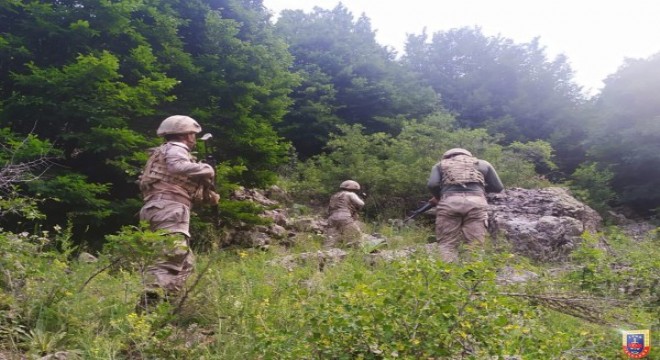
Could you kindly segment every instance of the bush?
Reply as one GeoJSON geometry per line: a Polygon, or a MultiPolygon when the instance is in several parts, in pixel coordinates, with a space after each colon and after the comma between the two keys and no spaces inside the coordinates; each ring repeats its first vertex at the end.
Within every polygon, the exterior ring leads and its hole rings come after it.
{"type": "MultiPolygon", "coordinates": [[[[141,289],[140,267],[127,264],[147,264],[163,236],[139,228],[127,228],[108,238],[108,247],[94,264],[72,260],[75,249],[70,246],[68,231],[33,234],[0,233],[2,280],[0,288],[0,348],[17,356],[39,357],[59,351],[67,351],[71,358],[207,358],[237,359],[254,358],[299,359],[326,358],[346,359],[421,358],[464,358],[483,359],[513,355],[531,359],[620,358],[620,334],[609,325],[584,321],[579,312],[568,316],[564,309],[547,307],[548,292],[573,293],[584,299],[611,297],[620,302],[611,314],[606,308],[592,307],[587,310],[606,312],[603,323],[658,330],[657,272],[657,235],[641,240],[630,239],[615,230],[605,234],[610,251],[597,246],[597,237],[587,237],[574,256],[575,263],[562,273],[533,266],[516,256],[485,249],[457,264],[445,264],[433,256],[421,255],[390,262],[365,261],[364,253],[352,252],[340,263],[320,269],[314,260],[288,270],[277,261],[283,254],[246,249],[224,251],[214,254],[198,254],[197,274],[189,286],[189,296],[181,311],[173,315],[173,304],[164,304],[154,312],[142,316],[134,313],[135,301],[141,289]],[[497,273],[504,267],[537,272],[538,280],[518,285],[498,284],[497,273]],[[117,256],[126,261],[120,266],[108,267],[117,256]],[[621,293],[627,284],[630,292],[621,293]]],[[[426,233],[424,229],[411,229],[403,235],[420,243],[426,233]]]]}
{"type": "Polygon", "coordinates": [[[604,213],[610,209],[610,203],[617,198],[610,185],[615,173],[606,168],[604,169],[597,163],[584,163],[577,168],[571,176],[568,183],[572,191],[578,199],[584,202],[599,212],[604,213]]]}
{"type": "Polygon", "coordinates": [[[497,145],[496,140],[482,129],[469,130],[453,128],[453,118],[447,115],[438,115],[419,121],[404,122],[401,133],[395,137],[382,133],[364,134],[362,125],[340,127],[341,133],[332,135],[326,153],[309,159],[298,166],[298,172],[290,178],[287,186],[299,201],[315,201],[325,203],[331,194],[337,191],[339,183],[347,179],[353,179],[360,183],[369,196],[365,210],[369,214],[377,214],[380,218],[403,217],[407,210],[417,208],[420,201],[430,198],[426,184],[431,168],[438,160],[441,154],[449,148],[462,147],[469,149],[475,156],[487,160],[493,164],[506,187],[522,187],[531,188],[550,184],[535,172],[535,164],[540,163],[551,166],[551,148],[547,143],[539,141],[527,144],[515,143],[508,147],[497,145]]]}

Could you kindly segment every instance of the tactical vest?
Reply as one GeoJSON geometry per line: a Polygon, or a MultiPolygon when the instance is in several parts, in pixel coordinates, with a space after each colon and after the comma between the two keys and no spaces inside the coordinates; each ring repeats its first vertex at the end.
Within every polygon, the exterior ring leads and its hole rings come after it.
{"type": "Polygon", "coordinates": [[[344,211],[348,213],[352,216],[356,215],[359,209],[352,202],[349,197],[350,192],[346,191],[342,191],[333,195],[330,199],[328,209],[331,214],[335,212],[339,212],[344,211]]]}
{"type": "Polygon", "coordinates": [[[474,157],[466,155],[457,155],[450,158],[441,160],[440,164],[440,168],[442,172],[442,185],[463,185],[469,183],[478,183],[484,186],[485,182],[483,174],[477,169],[478,159],[474,157]]]}
{"type": "MultiPolygon", "coordinates": [[[[149,190],[150,185],[158,181],[166,182],[183,188],[191,196],[193,196],[199,186],[198,182],[192,180],[184,174],[172,174],[168,171],[165,156],[168,147],[173,145],[166,143],[154,149],[139,180],[139,185],[140,189],[143,193],[149,190]]],[[[191,155],[191,162],[193,159],[191,155]]]]}

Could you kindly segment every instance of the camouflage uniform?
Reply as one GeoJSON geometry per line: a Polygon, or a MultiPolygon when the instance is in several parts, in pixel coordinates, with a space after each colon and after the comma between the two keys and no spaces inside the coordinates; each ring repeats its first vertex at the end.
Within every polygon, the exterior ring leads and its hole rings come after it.
{"type": "Polygon", "coordinates": [[[359,244],[362,237],[362,232],[357,220],[358,212],[365,204],[360,197],[352,191],[342,190],[331,197],[328,210],[329,212],[327,236],[323,246],[327,248],[339,245],[346,245],[353,246],[359,244]]]}
{"type": "MultiPolygon", "coordinates": [[[[182,142],[170,141],[153,150],[140,179],[140,187],[145,204],[140,211],[140,220],[148,221],[152,230],[163,230],[171,236],[175,236],[174,248],[168,250],[164,256],[147,269],[147,292],[161,288],[168,294],[176,294],[182,289],[186,280],[193,271],[194,257],[189,245],[190,232],[189,234],[190,210],[193,202],[198,202],[193,198],[202,195],[215,204],[219,198],[211,189],[214,175],[214,170],[210,165],[196,162],[188,146],[182,142]],[[204,189],[204,193],[199,190],[204,189]]],[[[181,116],[174,116],[165,120],[159,129],[158,135],[177,134],[174,130],[195,124],[195,129],[186,133],[198,133],[201,128],[192,118],[181,116]],[[175,129],[169,133],[160,130],[175,129]]]]}
{"type": "Polygon", "coordinates": [[[492,165],[486,161],[475,158],[465,149],[452,149],[443,155],[443,159],[432,168],[428,183],[428,188],[438,202],[436,209],[436,239],[439,244],[441,255],[446,262],[454,262],[458,257],[458,247],[463,241],[470,246],[482,246],[487,234],[488,217],[487,210],[488,206],[485,195],[486,192],[499,192],[503,190],[503,186],[499,177],[492,165]]]}

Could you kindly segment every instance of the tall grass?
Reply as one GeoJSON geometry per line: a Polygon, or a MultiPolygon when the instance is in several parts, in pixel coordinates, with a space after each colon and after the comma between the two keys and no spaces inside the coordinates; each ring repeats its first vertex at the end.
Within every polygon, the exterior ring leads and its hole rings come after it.
{"type": "MultiPolygon", "coordinates": [[[[403,359],[452,358],[483,359],[514,355],[527,359],[621,359],[619,328],[648,328],[658,331],[658,274],[650,270],[658,267],[658,238],[652,236],[642,241],[630,239],[615,231],[605,235],[616,256],[599,247],[595,238],[587,237],[575,254],[575,262],[561,267],[537,264],[497,249],[484,249],[455,264],[442,263],[435,255],[422,252],[397,261],[368,261],[369,256],[358,250],[349,250],[346,259],[321,271],[315,261],[302,262],[294,268],[283,267],[277,260],[293,250],[232,249],[197,255],[197,272],[188,284],[195,284],[179,309],[176,298],[148,314],[137,315],[133,309],[141,289],[140,273],[126,263],[97,273],[110,263],[111,254],[103,254],[96,263],[81,263],[59,250],[61,246],[44,246],[44,238],[3,233],[0,237],[0,248],[3,252],[0,303],[0,348],[4,355],[37,357],[67,350],[70,358],[95,359],[403,359]],[[540,297],[549,293],[585,298],[618,300],[611,308],[593,309],[602,321],[593,321],[545,305],[540,297]],[[534,281],[504,286],[497,278],[504,268],[520,271],[532,271],[540,276],[534,281]],[[621,288],[634,280],[641,291],[627,293],[621,288]],[[616,263],[628,266],[626,271],[606,271],[616,263]]],[[[374,229],[395,240],[390,242],[391,247],[422,245],[432,230],[424,227],[400,229],[377,225],[374,229]]],[[[298,243],[293,252],[318,251],[320,239],[310,235],[307,242],[298,243]]],[[[127,242],[135,237],[122,233],[127,242]]]]}

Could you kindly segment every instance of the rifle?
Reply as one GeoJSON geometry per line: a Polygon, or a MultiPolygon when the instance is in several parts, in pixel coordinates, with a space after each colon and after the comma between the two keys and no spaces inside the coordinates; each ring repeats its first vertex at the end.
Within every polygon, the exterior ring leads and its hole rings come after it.
{"type": "MultiPolygon", "coordinates": [[[[203,148],[204,151],[203,158],[201,161],[213,167],[214,171],[214,175],[211,179],[210,189],[216,193],[216,177],[215,172],[217,164],[217,161],[213,155],[211,146],[209,146],[209,142],[214,136],[210,133],[205,133],[200,139],[203,143],[204,147],[203,148]]],[[[213,217],[214,225],[216,229],[219,227],[219,207],[217,203],[211,206],[213,217]]]]}
{"type": "Polygon", "coordinates": [[[431,201],[428,201],[427,203],[418,209],[413,212],[410,216],[403,220],[403,224],[414,218],[420,214],[425,212],[435,206],[436,204],[431,201]]]}
{"type": "Polygon", "coordinates": [[[203,157],[202,162],[206,163],[214,167],[215,169],[215,165],[217,165],[216,161],[212,153],[211,154],[212,149],[210,150],[208,149],[212,146],[209,146],[208,141],[214,137],[211,133],[205,133],[200,139],[203,143],[204,147],[203,148],[203,157]]]}

